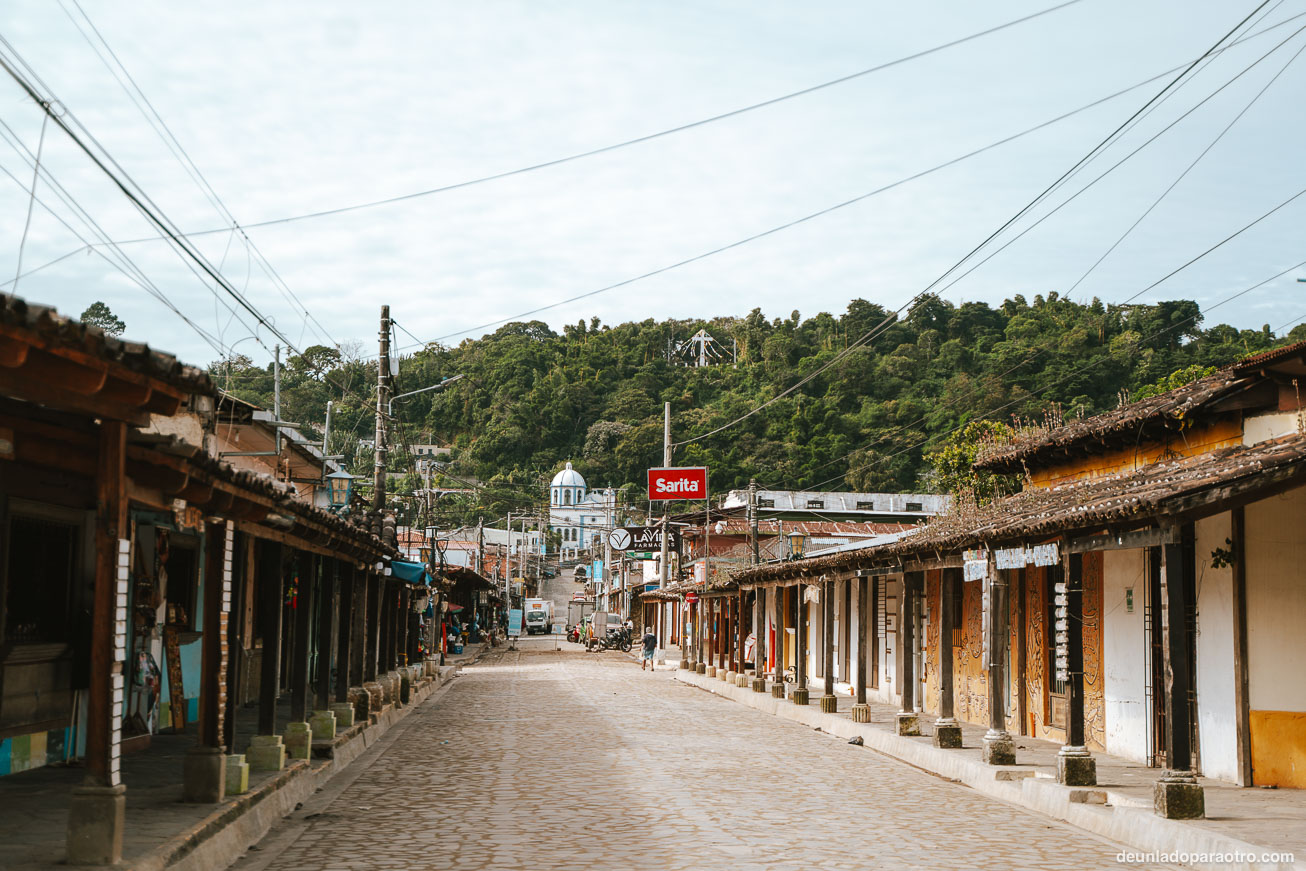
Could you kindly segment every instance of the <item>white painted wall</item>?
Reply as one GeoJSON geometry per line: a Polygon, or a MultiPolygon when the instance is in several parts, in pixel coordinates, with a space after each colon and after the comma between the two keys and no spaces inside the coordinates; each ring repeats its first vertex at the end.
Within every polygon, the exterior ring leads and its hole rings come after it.
{"type": "Polygon", "coordinates": [[[1197,595],[1196,678],[1198,725],[1202,774],[1206,776],[1232,781],[1237,779],[1237,761],[1232,583],[1232,568],[1215,568],[1211,563],[1213,549],[1228,547],[1226,540],[1231,535],[1230,514],[1226,512],[1195,522],[1195,564],[1197,595]]]}
{"type": "Polygon", "coordinates": [[[1145,552],[1141,549],[1104,551],[1103,624],[1103,653],[1106,750],[1108,754],[1139,762],[1147,762],[1150,710],[1146,691],[1147,673],[1147,641],[1144,621],[1146,594],[1145,552]],[[1126,611],[1126,591],[1133,588],[1133,613],[1126,611]]]}
{"type": "Polygon", "coordinates": [[[1281,412],[1275,411],[1244,418],[1243,443],[1248,446],[1265,440],[1297,432],[1299,419],[1297,411],[1287,412],[1281,412]]]}
{"type": "Polygon", "coordinates": [[[1306,488],[1298,488],[1287,493],[1248,505],[1245,516],[1248,641],[1249,701],[1251,710],[1306,712],[1306,538],[1302,533],[1306,517],[1306,488]]]}
{"type": "Polygon", "coordinates": [[[885,631],[881,638],[881,648],[879,653],[881,676],[880,680],[881,692],[881,700],[891,704],[901,704],[902,697],[896,679],[896,655],[898,636],[897,628],[898,620],[898,604],[902,586],[902,575],[883,578],[880,583],[885,584],[886,596],[884,608],[885,618],[885,631]]]}

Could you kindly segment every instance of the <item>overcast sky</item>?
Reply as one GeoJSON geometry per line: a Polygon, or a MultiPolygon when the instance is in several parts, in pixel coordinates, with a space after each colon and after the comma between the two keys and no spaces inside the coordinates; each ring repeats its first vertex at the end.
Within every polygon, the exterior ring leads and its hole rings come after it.
{"type": "MultiPolygon", "coordinates": [[[[392,197],[490,175],[658,132],[853,73],[1054,6],[1056,1],[893,3],[658,2],[294,3],[83,2],[82,7],[236,219],[251,224],[392,197]]],[[[1250,0],[1085,0],[971,42],[776,105],[583,160],[395,204],[249,229],[249,236],[319,323],[309,322],[230,231],[197,237],[194,243],[299,347],[329,340],[374,345],[380,303],[417,337],[453,342],[489,331],[473,328],[669,266],[891,184],[1192,61],[1258,6],[1250,0]]],[[[1079,299],[1126,300],[1306,187],[1306,60],[1293,60],[1306,42],[1306,0],[1271,0],[1242,35],[1301,16],[1220,55],[1031,216],[1046,214],[1283,41],[1287,42],[1074,201],[942,294],[955,302],[1068,291],[1242,110],[1245,115],[1073,294],[1079,299]]],[[[555,327],[598,316],[606,323],[665,317],[842,312],[854,296],[897,308],[936,279],[1163,88],[1168,76],[983,154],[797,226],[642,281],[535,315],[555,327]]],[[[173,221],[187,233],[227,226],[72,23],[90,28],[68,1],[9,0],[0,13],[0,31],[49,88],[173,221]]],[[[175,314],[98,256],[84,250],[20,280],[17,294],[74,315],[101,298],[128,323],[128,335],[202,364],[219,354],[175,314]]],[[[1306,195],[1137,300],[1195,298],[1206,308],[1306,258],[1306,195]]],[[[168,247],[149,241],[121,247],[176,306],[220,344],[263,361],[271,355],[168,247]]],[[[151,227],[53,124],[44,133],[43,164],[113,240],[151,236],[151,227]]],[[[1252,328],[1306,317],[1300,269],[1211,312],[1207,320],[1252,328]]],[[[8,144],[1,147],[0,198],[0,282],[13,279],[33,171],[8,144]]],[[[84,243],[38,204],[23,253],[24,272],[80,249],[84,243]]],[[[0,84],[0,118],[35,152],[42,128],[42,111],[9,79],[0,84]]],[[[89,240],[88,231],[42,179],[36,194],[89,240]]]]}

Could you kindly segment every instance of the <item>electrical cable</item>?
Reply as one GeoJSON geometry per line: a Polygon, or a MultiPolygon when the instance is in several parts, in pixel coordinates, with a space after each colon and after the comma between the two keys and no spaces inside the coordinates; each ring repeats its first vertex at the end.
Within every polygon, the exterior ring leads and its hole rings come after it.
{"type": "MultiPolygon", "coordinates": [[[[995,414],[1043,393],[1101,364],[1113,356],[1107,352],[1062,377],[1034,391],[996,407],[981,415],[971,418],[946,431],[929,436],[872,462],[847,470],[839,475],[816,484],[811,489],[819,489],[842,479],[853,472],[870,468],[895,457],[957,432],[976,420],[990,419],[995,414]]],[[[1208,313],[1289,273],[1306,267],[1306,259],[1223,299],[1206,309],[1208,313]]],[[[1134,341],[1131,351],[1138,348],[1144,343],[1197,321],[1202,315],[1191,316],[1134,341]]]]}
{"type": "MultiPolygon", "coordinates": [[[[1207,56],[1251,19],[1256,13],[1269,4],[1269,0],[1264,1],[1215,44],[1195,60],[1178,76],[1170,82],[1102,140],[1032,200],[990,234],[956,263],[909,300],[901,307],[851,345],[843,349],[830,360],[789,388],[755,407],[750,411],[715,429],[672,444],[672,448],[701,440],[723,431],[754,415],[830,368],[857,348],[874,338],[904,309],[913,308],[953,272],[1031,210],[1077,170],[1095,157],[1125,128],[1172,89],[1207,56]]],[[[1121,164],[1123,159],[1096,179],[1094,184],[1121,164]]],[[[1156,139],[1155,135],[1133,152],[1131,156],[1156,139]]],[[[1048,217],[1044,216],[1034,226],[1048,217]]]]}
{"type": "MultiPolygon", "coordinates": [[[[1129,236],[1132,232],[1168,195],[1213,148],[1252,107],[1269,88],[1276,82],[1293,62],[1306,50],[1305,45],[1296,52],[1252,98],[1222,130],[1153,202],[1133,224],[1108,249],[1063,295],[1069,298],[1069,294],[1113,251],[1129,236]]],[[[1023,360],[996,376],[999,381],[1018,369],[1026,365],[1046,352],[1051,344],[1041,346],[1033,351],[1023,360]]],[[[843,456],[827,462],[815,468],[819,469],[838,462],[860,451],[879,443],[893,434],[889,433],[880,437],[873,445],[862,445],[843,456]]],[[[940,407],[935,407],[931,413],[936,413],[941,410],[952,406],[972,396],[979,391],[982,387],[974,387],[965,394],[957,397],[940,407]]],[[[894,430],[899,432],[925,420],[929,415],[923,415],[911,423],[898,425],[894,430]]],[[[1144,289],[1116,305],[1121,306],[1126,305],[1145,293],[1149,289],[1144,289]]],[[[1205,102],[1237,78],[1236,77],[1191,109],[1189,113],[1205,102]]],[[[1239,76],[1248,71],[1255,63],[1243,70],[1239,76]]],[[[1268,56],[1268,53],[1257,60],[1256,63],[1268,56]]],[[[1282,46],[1287,40],[1277,46],[1271,52],[1282,46]]],[[[993,256],[989,257],[977,265],[981,265],[993,256]]],[[[990,378],[985,381],[994,380],[990,378]]],[[[1004,250],[1001,247],[998,251],[1004,250]]],[[[1300,28],[1297,33],[1301,32],[1300,28]]]]}
{"type": "Polygon", "coordinates": [[[33,211],[36,200],[36,191],[40,175],[40,163],[43,151],[48,122],[48,115],[42,121],[35,161],[36,165],[33,171],[32,182],[24,226],[21,236],[17,256],[17,263],[13,285],[9,293],[10,299],[16,294],[19,280],[22,274],[22,264],[25,247],[30,229],[33,211]]]}
{"type": "Polygon", "coordinates": [[[199,168],[89,16],[78,0],[71,1],[108,55],[108,59],[69,10],[64,2],[60,0],[61,9],[147,122],[221,217],[230,223],[229,232],[239,232],[248,253],[252,250],[260,263],[260,267],[287,301],[301,309],[305,324],[311,321],[316,327],[315,332],[339,349],[339,344],[312,314],[248,236],[199,168]]]}
{"type": "MultiPolygon", "coordinates": [[[[945,43],[830,80],[776,97],[667,129],[559,158],[434,188],[373,201],[247,224],[246,228],[264,227],[340,214],[439,194],[578,161],[680,133],[791,100],[851,81],[967,43],[1052,13],[1076,4],[1082,0],[1070,0],[1027,15],[945,43]]],[[[225,227],[199,231],[188,235],[195,236],[225,232],[225,227]]],[[[151,241],[155,238],[122,240],[123,244],[151,241]]]]}
{"type": "Polygon", "coordinates": [[[1243,37],[1221,48],[1206,52],[1195,61],[1171,68],[1134,84],[969,152],[854,197],[782,224],[621,281],[495,320],[401,347],[400,352],[466,335],[518,320],[608,292],[681,268],[806,223],[938,172],[1038,131],[1115,99],[1179,71],[1186,72],[1206,57],[1218,55],[1240,44],[1259,37],[1306,15],[1300,13],[1259,31],[1243,37]]]}
{"type": "MultiPolygon", "coordinates": [[[[33,194],[34,200],[80,241],[85,244],[76,251],[86,250],[95,254],[117,269],[176,314],[206,342],[220,354],[225,353],[221,342],[200,327],[180,310],[148,277],[110,238],[103,230],[62,186],[46,166],[38,165],[30,151],[24,154],[25,147],[5,122],[0,118],[0,136],[33,168],[38,166],[50,189],[87,227],[93,235],[110,243],[104,250],[93,246],[56,211],[39,196],[33,194]],[[120,260],[116,263],[111,254],[120,260]]],[[[29,189],[6,168],[0,165],[0,170],[25,192],[29,189]]]]}

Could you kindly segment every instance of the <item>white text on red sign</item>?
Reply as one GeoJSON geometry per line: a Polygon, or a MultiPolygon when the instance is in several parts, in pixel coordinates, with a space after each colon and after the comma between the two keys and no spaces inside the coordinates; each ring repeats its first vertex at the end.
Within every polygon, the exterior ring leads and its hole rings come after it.
{"type": "Polygon", "coordinates": [[[649,498],[653,500],[692,499],[705,499],[707,492],[707,467],[682,467],[680,468],[664,468],[650,469],[648,473],[648,484],[649,498]]]}

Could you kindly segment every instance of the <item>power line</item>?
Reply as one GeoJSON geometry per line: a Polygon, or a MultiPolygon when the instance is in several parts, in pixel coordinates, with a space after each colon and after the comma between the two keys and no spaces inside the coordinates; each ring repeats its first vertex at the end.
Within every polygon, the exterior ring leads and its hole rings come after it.
{"type": "MultiPolygon", "coordinates": [[[[927,437],[872,462],[848,470],[834,477],[813,485],[812,489],[818,489],[842,479],[853,472],[876,466],[890,459],[961,430],[972,422],[990,418],[995,414],[1043,393],[1101,364],[1113,356],[1108,352],[1070,372],[1064,376],[1026,395],[1005,403],[981,415],[969,419],[946,431],[927,437]]],[[[1293,271],[1306,267],[1306,259],[1221,300],[1206,309],[1208,313],[1265,285],[1293,271]]],[[[1193,323],[1202,315],[1198,314],[1183,319],[1176,323],[1134,341],[1131,351],[1144,343],[1193,323]]],[[[1304,190],[1291,199],[1295,199],[1306,193],[1304,190]]]]}
{"type": "MultiPolygon", "coordinates": [[[[976,40],[1077,4],[1082,0],[1068,1],[945,43],[802,89],[674,127],[555,159],[438,187],[373,201],[247,224],[246,228],[257,228],[340,214],[448,192],[582,160],[687,131],[801,97],[848,82],[976,40]]],[[[224,232],[228,228],[215,228],[188,234],[194,236],[224,232]]],[[[125,243],[153,241],[154,237],[140,239],[124,240],[125,243]]]]}
{"type": "Polygon", "coordinates": [[[1176,66],[1122,89],[969,152],[875,189],[782,224],[618,282],[505,317],[423,341],[400,347],[398,351],[405,351],[512,322],[630,285],[692,264],[776,234],[840,210],[938,172],[1106,103],[1181,70],[1185,71],[1204,58],[1221,54],[1235,46],[1259,37],[1306,15],[1300,13],[1259,31],[1243,37],[1213,51],[1208,51],[1191,64],[1176,66]]]}
{"type": "MultiPolygon", "coordinates": [[[[1277,80],[1300,55],[1304,51],[1306,51],[1306,46],[1296,52],[1252,98],[1206,147],[1153,202],[1143,213],[1125,232],[1122,236],[1118,238],[1098,260],[1090,267],[1088,271],[1065,292],[1066,297],[1069,298],[1069,294],[1074,291],[1085,278],[1119,246],[1132,232],[1168,195],[1211,150],[1246,113],[1277,80]]],[[[1022,360],[1009,368],[1005,371],[996,375],[986,380],[1001,380],[1018,369],[1020,369],[1048,351],[1050,344],[1046,344],[1033,351],[1022,360]]],[[[1277,46],[1269,52],[1268,52],[1220,88],[1204,99],[1182,116],[1180,120],[1204,103],[1241,75],[1249,70],[1271,53],[1276,50],[1289,40],[1285,40],[1277,46]]],[[[922,422],[931,415],[926,414],[909,423],[897,425],[891,433],[880,436],[874,444],[878,444],[882,442],[894,432],[900,432],[922,422]]],[[[951,407],[962,401],[967,399],[976,394],[982,388],[976,387],[969,390],[966,394],[957,397],[946,403],[940,408],[935,408],[932,413],[936,413],[941,410],[951,407]]],[[[870,446],[862,445],[849,452],[841,457],[829,461],[815,468],[819,469],[841,461],[849,457],[853,454],[870,446]]],[[[1122,302],[1115,304],[1122,306],[1131,302],[1149,291],[1155,284],[1136,293],[1122,302]]],[[[995,254],[1006,248],[1011,243],[1010,241],[993,253],[995,254]]],[[[991,255],[976,265],[981,265],[995,255],[991,255]]],[[[1068,200],[1057,207],[1059,209],[1071,200],[1068,200]]],[[[1075,194],[1075,196],[1087,189],[1087,185],[1084,189],[1075,194]]],[[[1014,238],[1019,239],[1024,233],[1014,238]]],[[[1100,180],[1101,176],[1093,181],[1100,180]]],[[[1173,123],[1166,128],[1167,129],[1174,124],[1173,123]]],[[[1248,226],[1242,229],[1248,229],[1248,226]]],[[[1240,230],[1239,234],[1244,231],[1240,230]]],[[[1300,29],[1297,33],[1301,33],[1300,29]]],[[[1288,39],[1292,39],[1291,35],[1288,39]]],[[[1164,129],[1161,133],[1165,133],[1164,129]]],[[[1051,213],[1046,217],[1050,217],[1051,213]]],[[[1029,232],[1028,228],[1025,232],[1029,232]]]]}
{"type": "Polygon", "coordinates": [[[158,111],[81,5],[79,0],[71,1],[110,58],[108,59],[61,0],[61,9],[144,118],[217,212],[230,223],[229,232],[239,232],[248,253],[252,250],[259,262],[260,267],[287,301],[301,309],[305,324],[312,322],[327,341],[339,348],[339,344],[312,314],[248,236],[158,111]]]}
{"type": "MultiPolygon", "coordinates": [[[[93,236],[105,241],[104,250],[91,244],[39,196],[33,194],[33,199],[71,233],[85,244],[76,251],[93,252],[114,267],[176,314],[206,342],[220,354],[224,353],[222,343],[191,320],[149,278],[121,248],[117,246],[92,217],[60,183],[47,166],[42,166],[3,119],[0,119],[0,136],[34,170],[38,168],[50,189],[88,229],[93,236]]],[[[6,168],[0,166],[1,171],[26,192],[22,182],[6,168]]]]}
{"type": "Polygon", "coordinates": [[[829,361],[789,388],[731,421],[708,432],[674,443],[672,447],[680,446],[712,436],[739,423],[774,403],[836,364],[854,350],[878,335],[897,314],[917,304],[931,293],[932,289],[1032,209],[1081,167],[1093,159],[1127,127],[1180,82],[1205,58],[1246,24],[1256,13],[1269,4],[1269,0],[1264,1],[1187,67],[1183,71],[1090,150],[1052,183],[937,278],[859,339],[839,352],[829,361]]]}

